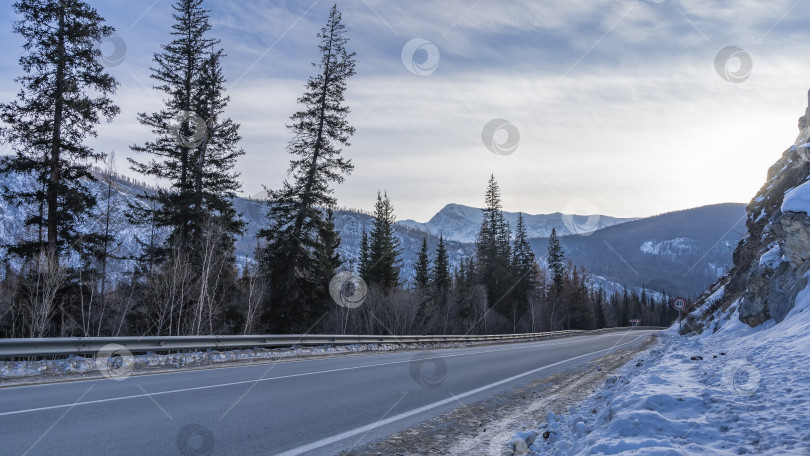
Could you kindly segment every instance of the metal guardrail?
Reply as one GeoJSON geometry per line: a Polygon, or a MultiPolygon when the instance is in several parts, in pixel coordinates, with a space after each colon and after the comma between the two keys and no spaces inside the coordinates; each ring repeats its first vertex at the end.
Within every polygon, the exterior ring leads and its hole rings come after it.
{"type": "Polygon", "coordinates": [[[380,335],[241,335],[201,336],[161,336],[127,337],[16,338],[0,339],[0,358],[18,358],[42,356],[77,355],[95,354],[110,344],[116,344],[124,347],[132,353],[162,352],[196,350],[228,350],[250,348],[264,348],[287,347],[298,345],[335,345],[397,343],[401,344],[424,343],[498,342],[522,340],[540,340],[557,338],[581,334],[598,334],[604,332],[624,330],[665,329],[661,327],[621,327],[590,331],[572,330],[537,333],[487,335],[460,335],[440,336],[408,335],[402,336],[380,335]]]}

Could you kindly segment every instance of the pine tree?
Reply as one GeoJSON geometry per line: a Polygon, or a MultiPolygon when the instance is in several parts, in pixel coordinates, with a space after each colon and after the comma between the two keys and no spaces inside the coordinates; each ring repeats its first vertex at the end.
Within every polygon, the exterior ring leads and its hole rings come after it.
{"type": "Polygon", "coordinates": [[[430,267],[429,251],[426,237],[423,237],[421,248],[418,254],[416,262],[414,266],[415,280],[415,286],[420,290],[427,290],[429,285],[430,277],[429,273],[430,267]]]}
{"type": "Polygon", "coordinates": [[[245,152],[238,148],[239,126],[224,114],[229,98],[225,94],[225,81],[221,67],[224,50],[216,48],[220,41],[207,36],[211,30],[209,12],[202,7],[202,0],[179,0],[174,6],[172,33],[174,39],[155,54],[151,77],[159,84],[153,88],[164,94],[164,108],[151,114],[141,113],[137,117],[141,124],[150,127],[156,138],[141,145],[130,146],[133,151],[152,155],[146,162],[129,158],[132,169],[138,173],[168,182],[170,188],[140,195],[140,202],[132,206],[129,216],[133,222],[144,224],[153,223],[158,228],[168,228],[170,237],[165,245],[142,243],[148,263],[161,262],[167,255],[169,249],[197,250],[203,236],[203,228],[214,223],[222,230],[224,251],[231,251],[236,237],[242,234],[244,226],[233,205],[233,199],[240,187],[233,169],[236,161],[245,152]]]}
{"type": "Polygon", "coordinates": [[[97,44],[114,33],[114,29],[106,25],[96,10],[82,0],[21,0],[13,4],[16,13],[23,17],[12,28],[25,39],[24,54],[18,61],[25,74],[14,80],[22,86],[16,100],[0,106],[0,117],[5,125],[0,128],[0,138],[13,145],[15,155],[4,159],[0,165],[0,172],[21,174],[28,177],[32,185],[19,189],[3,188],[3,197],[13,205],[30,207],[23,223],[37,233],[35,238],[21,240],[9,247],[9,252],[28,258],[45,253],[57,262],[59,253],[69,250],[86,253],[102,240],[103,235],[78,232],[79,223],[96,204],[96,199],[86,187],[86,182],[95,180],[90,172],[91,162],[102,160],[106,154],[95,151],[84,143],[85,138],[97,136],[95,128],[103,118],[109,121],[120,111],[109,98],[119,85],[98,60],[102,54],[97,44]]]}
{"type": "Polygon", "coordinates": [[[449,258],[443,236],[440,235],[439,241],[436,251],[436,255],[433,267],[430,272],[430,282],[431,294],[435,304],[434,308],[437,313],[434,317],[434,321],[440,323],[436,326],[436,330],[444,334],[447,334],[451,310],[451,303],[449,297],[452,284],[450,272],[449,258]]]}
{"type": "Polygon", "coordinates": [[[338,250],[340,243],[340,238],[339,234],[335,229],[334,214],[331,208],[326,211],[325,223],[321,228],[319,235],[321,243],[317,248],[315,257],[317,266],[314,271],[321,274],[319,281],[322,283],[328,283],[341,266],[342,262],[338,250]]]}
{"type": "Polygon", "coordinates": [[[395,218],[392,206],[386,192],[382,195],[378,192],[374,213],[374,225],[370,237],[370,244],[368,276],[367,283],[375,284],[386,290],[390,290],[399,286],[400,258],[400,240],[395,235],[393,225],[395,218]]]}
{"type": "Polygon", "coordinates": [[[475,321],[474,289],[476,285],[474,272],[476,268],[473,256],[460,259],[459,268],[455,286],[458,308],[458,315],[464,327],[468,328],[468,331],[473,331],[479,322],[475,321]]]}
{"type": "Polygon", "coordinates": [[[462,257],[459,262],[454,268],[453,273],[453,284],[454,288],[458,289],[464,285],[466,281],[465,263],[465,259],[462,257]]]}
{"type": "Polygon", "coordinates": [[[552,227],[552,231],[548,241],[547,262],[548,268],[551,273],[551,283],[553,295],[559,295],[563,287],[563,277],[565,268],[564,261],[564,253],[561,247],[556,233],[556,229],[552,227]]]}
{"type": "Polygon", "coordinates": [[[510,306],[508,296],[510,288],[514,284],[510,269],[510,242],[511,235],[509,227],[503,216],[500,198],[500,189],[493,175],[489,180],[485,198],[485,206],[482,210],[483,219],[476,243],[476,263],[478,270],[478,281],[486,287],[489,306],[495,308],[505,315],[509,314],[510,306]]]}
{"type": "Polygon", "coordinates": [[[523,215],[519,212],[515,234],[514,245],[512,250],[511,269],[516,279],[513,289],[513,307],[512,311],[513,323],[513,330],[516,325],[516,321],[517,315],[524,313],[530,306],[530,301],[537,285],[537,279],[536,275],[537,269],[536,259],[534,254],[528,241],[523,215]]]}
{"type": "Polygon", "coordinates": [[[430,272],[430,286],[435,296],[444,297],[451,287],[451,280],[449,268],[449,259],[445,243],[442,236],[440,236],[433,267],[430,272]]]}
{"type": "Polygon", "coordinates": [[[361,238],[360,252],[359,255],[357,272],[363,280],[368,280],[368,274],[370,254],[370,248],[368,234],[364,226],[363,228],[361,238]]]}
{"type": "MultiPolygon", "coordinates": [[[[223,49],[213,50],[204,61],[200,76],[195,99],[194,112],[205,113],[205,134],[199,147],[194,150],[192,155],[191,174],[194,178],[193,201],[194,214],[190,226],[192,239],[199,237],[199,232],[207,217],[213,217],[227,235],[233,238],[241,236],[244,231],[244,222],[239,216],[232,202],[241,186],[238,180],[239,174],[234,171],[236,160],[245,153],[237,145],[242,137],[238,134],[239,126],[225,115],[225,109],[230,98],[224,95],[225,89],[225,81],[220,63],[224,53],[223,49]]],[[[228,241],[231,249],[234,239],[228,241]]]]}
{"type": "Polygon", "coordinates": [[[566,302],[568,306],[568,329],[591,329],[593,322],[593,314],[589,307],[587,282],[587,271],[582,267],[577,268],[569,259],[568,268],[570,271],[570,283],[564,291],[566,296],[566,302]]]}
{"type": "Polygon", "coordinates": [[[621,303],[619,309],[617,313],[617,326],[622,327],[626,326],[629,324],[628,320],[633,317],[629,314],[631,305],[631,298],[625,285],[623,292],[621,303]]]}
{"type": "Polygon", "coordinates": [[[282,188],[270,192],[268,216],[270,220],[270,227],[259,232],[259,237],[266,240],[266,246],[258,254],[263,269],[269,278],[272,301],[270,328],[279,331],[295,331],[308,330],[328,309],[328,282],[321,282],[327,271],[313,270],[315,253],[322,240],[327,223],[325,209],[337,207],[330,184],[339,183],[354,169],[352,163],[341,156],[342,148],[349,145],[349,139],[355,129],[346,121],[350,109],[343,103],[348,78],[355,74],[355,54],[346,50],[347,39],[340,12],[333,5],[326,26],[319,32],[321,59],[315,65],[319,73],[307,80],[305,93],[297,100],[304,108],[291,116],[292,124],[287,126],[294,135],[286,149],[295,157],[290,163],[289,174],[293,180],[284,182],[282,188]]]}
{"type": "Polygon", "coordinates": [[[595,329],[600,329],[606,327],[606,324],[604,310],[604,306],[606,301],[605,292],[600,286],[596,291],[594,295],[594,313],[595,329]]]}

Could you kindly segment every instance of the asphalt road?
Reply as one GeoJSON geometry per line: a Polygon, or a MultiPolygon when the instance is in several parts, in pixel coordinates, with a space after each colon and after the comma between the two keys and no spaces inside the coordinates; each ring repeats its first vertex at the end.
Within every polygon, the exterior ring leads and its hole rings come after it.
{"type": "Polygon", "coordinates": [[[106,379],[0,389],[0,455],[300,455],[329,455],[374,441],[457,407],[480,400],[599,357],[612,350],[640,342],[653,331],[626,331],[535,342],[419,352],[413,351],[297,361],[128,377],[122,380],[106,379]]]}

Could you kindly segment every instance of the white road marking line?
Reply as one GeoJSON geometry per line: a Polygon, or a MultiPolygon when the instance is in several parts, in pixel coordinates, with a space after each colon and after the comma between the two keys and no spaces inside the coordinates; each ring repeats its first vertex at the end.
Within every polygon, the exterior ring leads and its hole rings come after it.
{"type": "MultiPolygon", "coordinates": [[[[71,407],[63,413],[38,439],[33,443],[23,455],[25,456],[43,439],[47,436],[50,431],[62,421],[67,414],[71,411],[72,407],[71,407]]],[[[95,385],[92,385],[77,399],[76,404],[87,394],[93,389],[95,385]]]]}
{"type": "Polygon", "coordinates": [[[634,342],[644,336],[640,336],[633,340],[608,348],[582,355],[577,356],[519,374],[463,393],[453,395],[452,397],[439,401],[360,427],[289,450],[277,454],[276,456],[295,456],[309,452],[340,441],[372,430],[386,425],[455,401],[459,399],[473,395],[506,383],[541,371],[567,362],[614,349],[621,346],[634,342]]]}
{"type": "MultiPolygon", "coordinates": [[[[130,377],[141,377],[146,376],[155,377],[167,375],[179,375],[197,373],[201,371],[214,371],[226,369],[254,368],[276,363],[301,363],[334,359],[379,355],[394,354],[399,353],[395,351],[381,350],[383,351],[353,352],[337,353],[341,356],[311,357],[298,359],[294,358],[284,358],[274,359],[270,358],[253,360],[253,364],[249,364],[199,367],[174,371],[134,374],[130,377]]],[[[590,336],[586,334],[559,338],[524,341],[509,341],[497,345],[516,345],[516,347],[477,352],[471,354],[524,349],[530,348],[527,344],[543,344],[547,346],[561,346],[578,343],[570,339],[587,336],[597,339],[609,337],[620,333],[616,332],[590,336]]],[[[17,390],[26,389],[46,388],[61,384],[77,384],[91,382],[106,381],[102,378],[93,378],[89,379],[80,379],[48,383],[15,385],[6,387],[0,387],[0,394],[7,389],[17,390]]],[[[455,351],[462,350],[473,347],[440,347],[435,349],[409,350],[414,352],[425,351],[441,352],[454,350],[455,351]]],[[[655,330],[640,330],[646,333],[651,332],[658,332],[655,330]]],[[[627,330],[631,333],[640,331],[627,330]]],[[[627,335],[628,331],[620,334],[627,335]]],[[[441,357],[451,357],[451,355],[441,357]]]]}

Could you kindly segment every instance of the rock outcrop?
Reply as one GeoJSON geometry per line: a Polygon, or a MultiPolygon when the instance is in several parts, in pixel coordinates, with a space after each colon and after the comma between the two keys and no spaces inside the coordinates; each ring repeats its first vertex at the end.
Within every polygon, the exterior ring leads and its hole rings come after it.
{"type": "Polygon", "coordinates": [[[739,243],[733,255],[734,268],[697,301],[695,306],[703,309],[700,315],[692,315],[691,323],[685,331],[702,331],[706,324],[697,324],[701,318],[706,319],[737,304],[741,321],[753,327],[773,318],[777,322],[782,321],[793,306],[798,293],[807,286],[808,280],[805,276],[810,267],[810,205],[806,208],[792,204],[783,212],[785,193],[805,183],[810,177],[810,92],[808,92],[808,106],[804,115],[799,120],[799,134],[795,142],[768,171],[767,181],[748,205],[747,234],[739,243]],[[722,297],[710,303],[709,297],[724,286],[722,297]]]}

